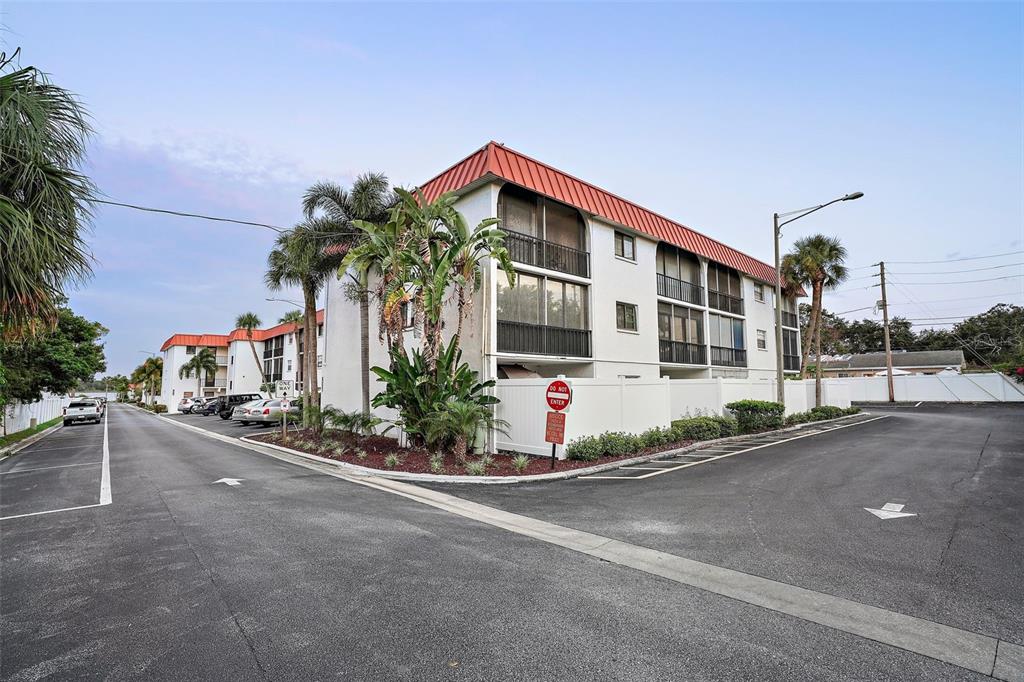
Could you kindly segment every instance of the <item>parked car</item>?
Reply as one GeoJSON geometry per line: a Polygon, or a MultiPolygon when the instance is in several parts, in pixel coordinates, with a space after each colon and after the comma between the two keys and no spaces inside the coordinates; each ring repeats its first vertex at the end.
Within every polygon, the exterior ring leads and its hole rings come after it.
{"type": "MultiPolygon", "coordinates": [[[[267,425],[280,424],[282,417],[282,399],[271,399],[266,401],[261,405],[250,408],[248,414],[248,418],[251,422],[263,425],[267,425]]],[[[301,402],[293,400],[289,402],[288,414],[298,417],[301,413],[301,402]]]]}
{"type": "Polygon", "coordinates": [[[96,423],[100,423],[102,415],[102,409],[98,401],[91,400],[73,400],[63,411],[63,425],[67,426],[73,423],[90,421],[96,423]]]}
{"type": "Polygon", "coordinates": [[[250,416],[263,407],[263,405],[272,401],[268,399],[262,399],[251,401],[235,407],[232,412],[231,420],[240,422],[244,427],[252,423],[250,416]]]}
{"type": "Polygon", "coordinates": [[[193,409],[193,412],[206,416],[208,416],[219,412],[223,405],[223,398],[213,398],[205,403],[199,410],[193,409]]]}
{"type": "Polygon", "coordinates": [[[251,394],[238,394],[226,396],[221,404],[218,414],[223,420],[227,420],[231,418],[233,410],[240,405],[256,400],[261,400],[264,396],[249,393],[251,394]]]}
{"type": "Polygon", "coordinates": [[[190,408],[187,410],[189,414],[198,414],[200,410],[204,407],[206,403],[210,399],[203,397],[197,397],[193,398],[193,402],[190,408]]]}
{"type": "Polygon", "coordinates": [[[183,397],[179,402],[177,408],[180,413],[188,413],[191,409],[192,405],[195,403],[196,399],[191,397],[183,397]]]}

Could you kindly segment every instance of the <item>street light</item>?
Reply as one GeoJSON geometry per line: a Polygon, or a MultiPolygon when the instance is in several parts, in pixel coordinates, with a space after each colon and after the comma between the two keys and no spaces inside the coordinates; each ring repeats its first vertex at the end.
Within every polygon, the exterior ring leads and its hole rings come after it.
{"type": "Polygon", "coordinates": [[[159,356],[161,354],[160,353],[142,350],[137,351],[137,352],[155,356],[159,356]]]}
{"type": "Polygon", "coordinates": [[[304,309],[304,305],[294,301],[286,299],[272,298],[265,298],[266,301],[270,302],[275,301],[288,303],[295,306],[300,309],[304,309]]]}
{"type": "MultiPolygon", "coordinates": [[[[774,224],[774,262],[776,274],[775,291],[775,308],[776,318],[775,322],[777,377],[777,401],[781,404],[785,403],[782,333],[782,285],[781,278],[780,245],[781,227],[837,202],[855,200],[864,196],[863,192],[854,192],[817,206],[797,210],[781,214],[777,213],[773,214],[774,224]],[[789,218],[781,222],[779,218],[789,218]]],[[[818,357],[817,362],[822,361],[818,357]]]]}

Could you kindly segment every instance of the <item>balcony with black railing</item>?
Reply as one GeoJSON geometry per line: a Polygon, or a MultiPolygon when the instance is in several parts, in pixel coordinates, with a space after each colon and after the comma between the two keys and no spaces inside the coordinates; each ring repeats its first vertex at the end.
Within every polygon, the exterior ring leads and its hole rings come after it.
{"type": "Polygon", "coordinates": [[[704,290],[701,286],[659,273],[656,275],[657,281],[657,293],[662,296],[697,305],[704,305],[704,290]]]}
{"type": "Polygon", "coordinates": [[[797,315],[791,312],[786,311],[782,311],[782,326],[797,329],[799,328],[799,324],[797,315]]]}
{"type": "Polygon", "coordinates": [[[735,367],[747,367],[747,352],[743,349],[738,349],[715,346],[711,346],[711,360],[710,364],[714,366],[735,367]]]}
{"type": "Polygon", "coordinates": [[[691,343],[660,339],[659,346],[660,362],[665,363],[701,365],[707,365],[707,355],[705,346],[691,343]]]}
{"type": "Polygon", "coordinates": [[[512,261],[565,273],[582,277],[589,277],[589,253],[581,250],[514,231],[507,231],[505,245],[512,261]]]}
{"type": "Polygon", "coordinates": [[[744,308],[743,299],[713,290],[708,290],[708,303],[709,307],[726,312],[738,315],[744,315],[744,308]]]}
{"type": "Polygon", "coordinates": [[[783,355],[783,366],[785,371],[791,371],[795,372],[800,370],[800,357],[795,355],[783,355]]]}
{"type": "Polygon", "coordinates": [[[591,330],[576,329],[499,320],[497,324],[497,343],[499,352],[547,355],[566,357],[591,357],[591,330]]]}

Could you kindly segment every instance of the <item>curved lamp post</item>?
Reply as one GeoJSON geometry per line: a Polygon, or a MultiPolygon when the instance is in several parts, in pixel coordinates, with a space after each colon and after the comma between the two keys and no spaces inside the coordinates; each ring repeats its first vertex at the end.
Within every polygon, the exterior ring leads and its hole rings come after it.
{"type": "MultiPolygon", "coordinates": [[[[864,196],[863,192],[854,192],[832,200],[823,204],[781,214],[776,212],[773,216],[774,222],[774,264],[776,273],[775,292],[775,324],[777,377],[777,401],[785,405],[784,371],[783,362],[782,327],[782,290],[780,252],[780,245],[781,227],[835,203],[839,202],[859,199],[864,196]],[[786,219],[780,222],[781,217],[786,219]]],[[[818,357],[817,362],[822,361],[818,357]]]]}

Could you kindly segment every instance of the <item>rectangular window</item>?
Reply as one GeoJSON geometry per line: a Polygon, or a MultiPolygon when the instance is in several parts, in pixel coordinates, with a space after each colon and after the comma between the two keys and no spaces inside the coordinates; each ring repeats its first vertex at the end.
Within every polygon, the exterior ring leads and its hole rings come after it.
{"type": "Polygon", "coordinates": [[[318,337],[322,337],[323,335],[323,326],[321,325],[319,326],[318,327],[318,337]]]}
{"type": "Polygon", "coordinates": [[[286,365],[286,371],[291,372],[292,370],[292,360],[288,358],[286,365]]]}
{"type": "Polygon", "coordinates": [[[700,345],[704,345],[703,328],[703,315],[701,311],[682,306],[675,306],[665,303],[658,303],[659,339],[700,345]]]}
{"type": "Polygon", "coordinates": [[[614,233],[615,247],[615,255],[628,260],[635,261],[635,239],[631,236],[617,231],[614,233]]]}
{"type": "Polygon", "coordinates": [[[515,287],[509,286],[504,272],[498,275],[496,304],[498,320],[528,324],[584,329],[588,329],[587,287],[578,284],[517,272],[515,287]]]}
{"type": "Polygon", "coordinates": [[[186,354],[189,355],[194,355],[196,352],[196,347],[194,346],[186,346],[186,354]]]}
{"type": "Polygon", "coordinates": [[[505,189],[501,194],[500,214],[501,220],[499,227],[503,230],[510,231],[537,237],[541,237],[537,215],[537,203],[536,199],[518,195],[514,190],[505,189]]]}
{"type": "Polygon", "coordinates": [[[754,283],[754,297],[755,301],[760,302],[764,302],[765,300],[764,285],[759,283],[754,283]]]}
{"type": "Polygon", "coordinates": [[[799,355],[797,348],[798,348],[797,332],[795,330],[783,329],[783,349],[784,355],[797,356],[799,355]]]}
{"type": "Polygon", "coordinates": [[[756,330],[757,341],[757,348],[760,350],[767,350],[767,335],[765,330],[756,330]]]}
{"type": "Polygon", "coordinates": [[[229,359],[229,364],[233,365],[234,363],[234,357],[232,354],[229,359]]]}
{"type": "Polygon", "coordinates": [[[628,303],[616,302],[616,320],[617,330],[637,331],[636,306],[628,303]]]}
{"type": "Polygon", "coordinates": [[[709,317],[709,329],[711,345],[715,346],[740,350],[745,348],[743,320],[712,314],[709,317]]]}

